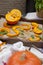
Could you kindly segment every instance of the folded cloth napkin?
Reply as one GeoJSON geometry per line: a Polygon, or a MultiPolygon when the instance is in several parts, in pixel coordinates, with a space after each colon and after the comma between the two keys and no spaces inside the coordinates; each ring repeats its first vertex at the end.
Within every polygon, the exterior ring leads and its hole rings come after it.
{"type": "Polygon", "coordinates": [[[2,47],[4,48],[0,53],[0,65],[5,65],[2,63],[6,63],[9,58],[12,54],[12,51],[9,49],[11,49],[11,45],[9,44],[5,45],[2,47]]]}
{"type": "Polygon", "coordinates": [[[23,42],[19,41],[20,42],[15,43],[12,45],[12,49],[16,51],[21,51],[26,50],[25,46],[23,46],[23,42]]]}
{"type": "Polygon", "coordinates": [[[31,13],[27,13],[25,17],[26,19],[33,20],[37,20],[35,19],[39,20],[43,20],[43,18],[39,18],[36,13],[37,12],[33,12],[31,13]]]}

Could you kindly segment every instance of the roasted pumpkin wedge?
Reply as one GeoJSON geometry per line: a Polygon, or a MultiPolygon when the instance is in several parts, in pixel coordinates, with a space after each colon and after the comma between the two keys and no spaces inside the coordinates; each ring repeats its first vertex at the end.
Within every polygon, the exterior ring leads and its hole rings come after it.
{"type": "Polygon", "coordinates": [[[40,26],[39,25],[39,24],[34,22],[31,23],[32,27],[32,28],[40,26]]]}
{"type": "Polygon", "coordinates": [[[20,26],[13,26],[12,29],[15,33],[14,34],[10,33],[7,34],[7,36],[12,37],[18,36],[20,33],[20,31],[16,29],[18,29],[19,28],[23,30],[24,29],[20,26]]]}
{"type": "Polygon", "coordinates": [[[14,30],[15,33],[11,34],[13,33],[8,33],[7,36],[12,37],[18,36],[19,35],[19,31],[18,30],[14,30]]]}
{"type": "Polygon", "coordinates": [[[21,26],[22,26],[24,30],[30,30],[31,26],[30,28],[30,24],[21,24],[21,26]]]}
{"type": "Polygon", "coordinates": [[[24,29],[20,26],[14,26],[12,27],[13,31],[17,30],[18,28],[22,30],[24,29]]]}
{"type": "Polygon", "coordinates": [[[16,29],[18,29],[19,28],[23,30],[24,29],[20,26],[13,26],[12,29],[15,33],[14,34],[8,33],[7,36],[12,37],[18,36],[20,33],[20,31],[16,29]]]}
{"type": "Polygon", "coordinates": [[[38,37],[33,35],[32,34],[30,38],[27,39],[30,41],[37,42],[35,41],[40,41],[40,37],[38,37]]]}
{"type": "Polygon", "coordinates": [[[3,35],[7,35],[10,31],[10,29],[8,28],[2,27],[4,28],[0,28],[0,36],[3,35]]]}
{"type": "Polygon", "coordinates": [[[33,29],[33,33],[34,32],[37,34],[41,34],[42,32],[42,28],[36,27],[33,29]]]}

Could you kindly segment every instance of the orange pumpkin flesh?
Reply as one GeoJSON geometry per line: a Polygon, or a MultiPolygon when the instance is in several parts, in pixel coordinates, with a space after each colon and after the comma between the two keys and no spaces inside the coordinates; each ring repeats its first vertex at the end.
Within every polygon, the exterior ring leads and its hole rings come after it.
{"type": "Polygon", "coordinates": [[[11,57],[9,59],[7,63],[7,65],[41,65],[41,62],[35,55],[28,51],[20,51],[22,52],[17,52],[13,53],[11,57]],[[24,52],[25,53],[24,60],[22,56],[24,52]],[[21,59],[21,57],[22,57],[22,58],[21,59]]]}

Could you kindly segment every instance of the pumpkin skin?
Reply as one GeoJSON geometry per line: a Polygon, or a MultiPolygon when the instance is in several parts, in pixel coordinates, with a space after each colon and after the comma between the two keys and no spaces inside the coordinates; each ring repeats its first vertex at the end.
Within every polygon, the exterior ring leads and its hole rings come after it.
{"type": "Polygon", "coordinates": [[[28,51],[19,51],[21,52],[16,52],[12,54],[12,55],[9,59],[7,63],[7,65],[41,65],[41,62],[35,55],[28,51]],[[26,54],[25,59],[20,59],[23,53],[25,53],[26,54]]]}

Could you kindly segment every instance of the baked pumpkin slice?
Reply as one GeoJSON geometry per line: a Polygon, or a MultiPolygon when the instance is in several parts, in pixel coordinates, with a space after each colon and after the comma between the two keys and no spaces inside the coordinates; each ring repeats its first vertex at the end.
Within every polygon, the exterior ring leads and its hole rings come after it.
{"type": "Polygon", "coordinates": [[[33,35],[32,34],[30,38],[28,38],[28,40],[33,42],[40,41],[40,37],[38,37],[33,35]]]}
{"type": "Polygon", "coordinates": [[[33,32],[37,34],[41,34],[42,32],[42,28],[38,27],[35,27],[33,30],[33,32]]]}
{"type": "Polygon", "coordinates": [[[24,29],[20,26],[13,26],[12,29],[14,33],[15,31],[14,35],[13,33],[8,33],[7,36],[12,37],[18,36],[20,33],[21,32],[18,30],[16,29],[20,28],[20,30],[22,29],[22,30],[24,29]]]}
{"type": "Polygon", "coordinates": [[[15,33],[10,33],[10,31],[7,35],[7,36],[12,37],[18,36],[19,35],[19,31],[18,30],[14,30],[15,33]]]}
{"type": "Polygon", "coordinates": [[[14,26],[13,25],[12,30],[14,33],[8,33],[7,36],[12,37],[18,36],[20,33],[20,31],[16,29],[19,29],[17,28],[23,29],[19,26],[14,26]]]}
{"type": "Polygon", "coordinates": [[[32,27],[32,28],[40,26],[39,25],[39,24],[34,22],[31,23],[32,27]]]}
{"type": "Polygon", "coordinates": [[[30,30],[31,27],[30,24],[21,24],[21,26],[22,26],[24,30],[30,30]]]}
{"type": "Polygon", "coordinates": [[[0,36],[5,35],[7,35],[10,31],[10,29],[8,28],[2,27],[4,28],[0,28],[0,36]]]}

